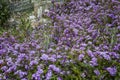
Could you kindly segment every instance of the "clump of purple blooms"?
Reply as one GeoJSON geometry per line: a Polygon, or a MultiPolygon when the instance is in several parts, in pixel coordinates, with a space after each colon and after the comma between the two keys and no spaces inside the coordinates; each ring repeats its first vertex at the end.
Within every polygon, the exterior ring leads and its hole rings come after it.
{"type": "MultiPolygon", "coordinates": [[[[120,78],[120,1],[118,0],[71,0],[61,4],[57,4],[53,2],[55,1],[52,2],[54,6],[50,11],[50,12],[45,15],[52,19],[52,21],[54,32],[52,36],[53,41],[49,45],[48,49],[45,49],[40,46],[40,41],[37,39],[33,39],[27,42],[24,42],[20,43],[16,38],[16,37],[9,35],[11,34],[4,33],[0,38],[0,80],[110,80],[108,79],[115,80],[119,80],[120,78]]],[[[36,34],[31,34],[34,35],[36,34]]]]}

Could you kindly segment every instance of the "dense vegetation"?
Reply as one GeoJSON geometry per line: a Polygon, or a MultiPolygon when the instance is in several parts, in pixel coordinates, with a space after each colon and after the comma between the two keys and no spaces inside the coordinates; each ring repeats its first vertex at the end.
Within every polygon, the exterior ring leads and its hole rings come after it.
{"type": "MultiPolygon", "coordinates": [[[[9,2],[6,2],[6,0],[0,0],[0,28],[4,26],[5,26],[6,23],[10,17],[11,12],[9,8],[9,2]]],[[[8,25],[7,24],[7,26],[8,26],[8,25]]]]}
{"type": "MultiPolygon", "coordinates": [[[[42,25],[31,32],[30,41],[26,36],[20,43],[17,36],[13,36],[9,33],[5,32],[0,38],[0,79],[11,80],[119,80],[120,78],[120,1],[118,0],[70,0],[65,3],[61,4],[54,4],[54,0],[52,2],[54,6],[45,16],[51,19],[51,25],[42,25]],[[44,40],[41,40],[39,36],[42,34],[44,34],[44,40]],[[40,32],[42,28],[47,27],[47,29],[43,29],[43,33],[40,32]],[[46,48],[42,47],[41,44],[42,42],[46,48]]],[[[25,30],[28,30],[28,28],[25,28],[25,30]]],[[[29,23],[28,26],[29,27],[29,23]]]]}

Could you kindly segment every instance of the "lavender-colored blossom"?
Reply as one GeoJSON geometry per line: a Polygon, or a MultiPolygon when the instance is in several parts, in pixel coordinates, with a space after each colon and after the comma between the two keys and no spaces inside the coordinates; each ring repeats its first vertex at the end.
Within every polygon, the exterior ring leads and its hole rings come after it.
{"type": "Polygon", "coordinates": [[[38,45],[37,44],[36,49],[40,49],[40,45],[38,45]]]}
{"type": "Polygon", "coordinates": [[[40,67],[39,65],[36,72],[36,74],[35,72],[32,76],[33,79],[37,80],[41,80],[41,75],[43,72],[43,71],[40,67]]]}
{"type": "Polygon", "coordinates": [[[15,49],[18,50],[20,46],[21,45],[16,43],[15,45],[15,49]]]}
{"type": "Polygon", "coordinates": [[[110,73],[111,76],[115,76],[117,72],[117,71],[116,67],[109,67],[105,69],[110,73]]]}
{"type": "Polygon", "coordinates": [[[24,46],[20,46],[20,51],[23,52],[27,49],[24,48],[24,46]]]}
{"type": "Polygon", "coordinates": [[[23,80],[29,80],[25,78],[22,78],[24,79],[20,79],[23,80]]]}
{"type": "Polygon", "coordinates": [[[0,60],[0,64],[3,64],[4,61],[2,60],[0,60]]]}
{"type": "Polygon", "coordinates": [[[109,60],[111,60],[111,57],[107,54],[103,54],[104,59],[109,60]]]}
{"type": "Polygon", "coordinates": [[[95,70],[94,71],[94,72],[97,76],[101,74],[100,73],[98,69],[97,69],[95,70]]]}
{"type": "Polygon", "coordinates": [[[97,59],[98,58],[92,58],[91,62],[90,60],[90,65],[93,66],[98,66],[97,59]]]}
{"type": "Polygon", "coordinates": [[[58,77],[57,80],[62,80],[62,78],[58,77]]]}
{"type": "Polygon", "coordinates": [[[23,78],[23,76],[27,75],[27,72],[24,72],[20,70],[19,70],[14,73],[20,76],[20,78],[23,78]]]}
{"type": "Polygon", "coordinates": [[[84,58],[84,54],[80,54],[78,58],[79,61],[80,59],[80,61],[84,58]]]}
{"type": "Polygon", "coordinates": [[[94,55],[92,51],[91,50],[87,50],[87,52],[90,57],[94,57],[94,55]]]}
{"type": "Polygon", "coordinates": [[[36,60],[34,60],[30,62],[30,66],[37,65],[38,63],[38,61],[36,60]]]}
{"type": "Polygon", "coordinates": [[[61,71],[60,74],[63,75],[65,74],[65,71],[61,71]]]}
{"type": "Polygon", "coordinates": [[[26,56],[26,54],[20,54],[19,53],[18,58],[24,59],[26,56]]]}
{"type": "Polygon", "coordinates": [[[6,61],[7,61],[7,65],[10,66],[14,64],[12,60],[12,58],[7,58],[6,61]]]}
{"type": "Polygon", "coordinates": [[[25,65],[25,69],[28,70],[29,69],[29,65],[25,65]]]}
{"type": "Polygon", "coordinates": [[[116,27],[120,30],[120,26],[116,27]]]}
{"type": "Polygon", "coordinates": [[[41,69],[41,66],[38,66],[37,68],[37,72],[38,74],[42,74],[43,73],[43,69],[41,69]]]}
{"type": "Polygon", "coordinates": [[[52,76],[52,71],[50,70],[49,69],[46,75],[46,80],[50,80],[52,76]]]}
{"type": "Polygon", "coordinates": [[[36,73],[32,75],[32,79],[39,80],[41,80],[40,75],[41,74],[36,73]]]}
{"type": "Polygon", "coordinates": [[[47,56],[49,55],[43,54],[41,57],[42,60],[48,60],[49,57],[47,56]]]}
{"type": "Polygon", "coordinates": [[[85,47],[80,47],[80,50],[85,50],[85,47]]]}
{"type": "Polygon", "coordinates": [[[84,72],[83,74],[82,72],[81,77],[85,78],[86,76],[84,72]]]}
{"type": "Polygon", "coordinates": [[[30,51],[30,54],[35,54],[37,52],[33,51],[30,51]]]}
{"type": "Polygon", "coordinates": [[[62,56],[61,55],[57,55],[57,58],[62,58],[62,56]]]}
{"type": "Polygon", "coordinates": [[[120,54],[118,54],[115,52],[109,52],[109,55],[113,57],[114,58],[120,59],[118,58],[120,58],[120,54]]]}
{"type": "Polygon", "coordinates": [[[7,73],[8,73],[12,72],[12,68],[10,68],[5,71],[7,73]]]}
{"type": "Polygon", "coordinates": [[[59,73],[60,71],[60,69],[54,65],[49,65],[49,69],[51,69],[56,72],[59,73]]]}
{"type": "Polygon", "coordinates": [[[51,60],[49,61],[55,62],[57,60],[55,58],[51,57],[47,59],[51,60]]]}
{"type": "Polygon", "coordinates": [[[0,51],[0,55],[5,53],[7,51],[5,49],[1,49],[0,51]]]}
{"type": "Polygon", "coordinates": [[[6,66],[5,66],[1,67],[2,72],[3,71],[5,71],[9,68],[6,66]]]}

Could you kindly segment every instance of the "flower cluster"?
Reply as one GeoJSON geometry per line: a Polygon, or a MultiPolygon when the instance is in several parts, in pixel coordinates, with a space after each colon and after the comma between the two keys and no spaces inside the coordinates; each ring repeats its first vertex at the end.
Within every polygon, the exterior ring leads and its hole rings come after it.
{"type": "Polygon", "coordinates": [[[108,1],[102,0],[71,0],[62,4],[57,4],[53,2],[55,1],[52,2],[54,6],[46,15],[51,18],[53,26],[51,27],[54,29],[54,33],[52,35],[53,40],[50,44],[48,48],[49,49],[43,49],[45,48],[41,47],[41,43],[39,39],[34,38],[36,34],[33,33],[37,31],[33,31],[32,35],[33,39],[27,42],[23,42],[21,43],[14,37],[6,33],[1,36],[0,39],[0,79],[3,80],[9,80],[7,79],[14,80],[49,80],[53,79],[58,80],[89,80],[87,79],[96,80],[106,80],[110,79],[115,80],[119,80],[120,76],[120,42],[120,1],[116,0],[106,0],[108,1]]]}
{"type": "MultiPolygon", "coordinates": [[[[118,75],[119,74],[117,70],[118,70],[119,66],[115,64],[119,64],[120,58],[120,35],[120,28],[119,30],[120,22],[120,1],[118,0],[106,0],[108,1],[102,0],[70,0],[70,3],[69,1],[65,3],[60,5],[56,4],[53,5],[56,6],[52,8],[50,13],[47,14],[48,16],[52,18],[53,26],[55,28],[55,32],[53,35],[53,39],[54,39],[59,43],[55,44],[57,45],[57,47],[61,48],[61,46],[64,46],[65,48],[64,52],[61,53],[66,53],[70,56],[72,53],[72,60],[75,58],[74,60],[76,60],[76,56],[78,56],[77,59],[82,63],[85,65],[89,65],[90,66],[94,69],[93,72],[97,75],[99,75],[102,79],[106,79],[107,76],[108,78],[107,74],[104,74],[104,71],[108,72],[112,76],[118,75]]],[[[89,70],[83,70],[83,73],[82,73],[86,78],[91,75],[89,75],[89,70]]],[[[77,61],[73,61],[71,62],[75,62],[78,65],[77,61]]],[[[80,69],[81,67],[81,63],[79,67],[80,69]]]]}

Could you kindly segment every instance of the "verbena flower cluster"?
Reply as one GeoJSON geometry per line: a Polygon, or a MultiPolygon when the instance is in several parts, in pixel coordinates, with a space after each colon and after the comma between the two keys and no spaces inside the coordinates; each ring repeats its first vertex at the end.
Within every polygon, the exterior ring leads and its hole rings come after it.
{"type": "Polygon", "coordinates": [[[118,0],[71,0],[71,1],[63,3],[64,4],[55,4],[54,1],[52,2],[54,6],[47,15],[47,16],[51,18],[54,30],[52,37],[54,41],[50,43],[49,48],[45,51],[40,45],[39,40],[35,39],[34,39],[30,41],[21,43],[15,39],[16,38],[6,33],[1,36],[0,39],[0,79],[3,80],[9,80],[7,79],[14,80],[110,80],[108,79],[115,80],[119,80],[120,78],[120,1],[118,0]]]}

